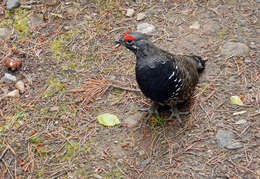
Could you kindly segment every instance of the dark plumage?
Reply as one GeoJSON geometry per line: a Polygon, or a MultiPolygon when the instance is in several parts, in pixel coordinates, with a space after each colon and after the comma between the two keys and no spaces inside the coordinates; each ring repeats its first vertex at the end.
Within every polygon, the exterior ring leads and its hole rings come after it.
{"type": "MultiPolygon", "coordinates": [[[[167,105],[171,106],[174,112],[178,112],[173,107],[177,104],[185,102],[192,96],[195,87],[198,82],[199,78],[199,74],[205,67],[205,61],[201,57],[197,56],[178,55],[174,55],[153,45],[146,35],[138,32],[126,32],[117,42],[118,44],[122,44],[136,55],[136,79],[139,86],[144,95],[152,100],[154,104],[167,105]]],[[[178,113],[174,115],[179,119],[178,113]]]]}

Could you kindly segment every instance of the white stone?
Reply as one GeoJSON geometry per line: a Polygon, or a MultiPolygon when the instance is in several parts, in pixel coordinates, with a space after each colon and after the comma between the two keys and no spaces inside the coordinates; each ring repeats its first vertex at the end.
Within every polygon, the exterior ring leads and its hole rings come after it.
{"type": "Polygon", "coordinates": [[[137,21],[141,21],[141,20],[145,19],[146,15],[143,11],[142,13],[138,13],[137,16],[137,21]]]}
{"type": "Polygon", "coordinates": [[[15,87],[19,90],[21,94],[23,94],[25,90],[25,86],[23,81],[21,80],[20,80],[16,82],[15,87]]]}
{"type": "Polygon", "coordinates": [[[19,94],[19,90],[15,89],[17,90],[14,90],[8,93],[7,96],[8,97],[19,97],[20,95],[19,94]]]}
{"type": "Polygon", "coordinates": [[[155,29],[156,28],[152,25],[147,23],[141,23],[143,24],[139,24],[137,27],[137,31],[145,34],[148,33],[152,33],[155,29]]]}
{"type": "Polygon", "coordinates": [[[192,29],[198,30],[200,27],[200,25],[198,21],[194,22],[191,26],[190,24],[189,28],[192,29]]]}
{"type": "Polygon", "coordinates": [[[5,74],[1,81],[11,81],[16,82],[17,79],[16,76],[13,75],[8,73],[5,73],[5,74]]]}
{"type": "Polygon", "coordinates": [[[240,124],[244,124],[248,121],[244,119],[240,119],[242,120],[238,120],[235,124],[239,125],[240,124]]]}
{"type": "Polygon", "coordinates": [[[134,9],[129,8],[128,10],[127,8],[126,16],[128,17],[132,17],[135,11],[134,10],[134,9]]]}

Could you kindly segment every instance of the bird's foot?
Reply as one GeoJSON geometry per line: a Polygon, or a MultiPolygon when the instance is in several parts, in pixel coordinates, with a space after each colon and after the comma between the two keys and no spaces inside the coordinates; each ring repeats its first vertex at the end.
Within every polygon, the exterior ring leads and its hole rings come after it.
{"type": "Polygon", "coordinates": [[[148,116],[146,118],[146,122],[148,122],[150,118],[151,118],[153,114],[159,115],[158,108],[159,106],[155,103],[153,103],[152,106],[148,111],[148,116]]]}
{"type": "Polygon", "coordinates": [[[181,112],[176,108],[171,108],[171,114],[169,118],[167,119],[171,120],[173,117],[177,117],[176,118],[178,121],[181,127],[184,127],[183,123],[181,119],[180,115],[186,115],[190,113],[191,112],[181,112]]]}

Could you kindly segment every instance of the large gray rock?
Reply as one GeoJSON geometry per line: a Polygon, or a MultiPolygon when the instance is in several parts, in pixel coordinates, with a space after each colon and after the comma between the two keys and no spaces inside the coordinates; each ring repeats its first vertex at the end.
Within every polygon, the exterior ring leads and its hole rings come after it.
{"type": "Polygon", "coordinates": [[[8,28],[0,28],[0,39],[4,39],[9,38],[11,34],[11,30],[8,28]]]}
{"type": "Polygon", "coordinates": [[[231,131],[223,130],[219,130],[216,135],[217,141],[219,147],[229,149],[231,150],[241,148],[243,147],[242,143],[239,142],[234,140],[234,136],[232,132],[231,131]]]}
{"type": "Polygon", "coordinates": [[[232,56],[230,55],[237,56],[243,56],[248,54],[249,53],[249,49],[248,46],[242,43],[236,42],[229,42],[225,43],[223,47],[221,49],[221,54],[226,55],[232,56]]]}
{"type": "Polygon", "coordinates": [[[6,4],[6,8],[9,10],[11,10],[15,8],[18,8],[20,5],[20,0],[7,0],[6,4]]]}
{"type": "Polygon", "coordinates": [[[232,132],[223,130],[219,130],[216,135],[217,141],[219,147],[223,148],[232,142],[232,140],[234,137],[232,132]]]}
{"type": "Polygon", "coordinates": [[[43,19],[36,14],[32,14],[30,17],[30,27],[33,28],[34,28],[42,24],[43,23],[43,19]]]}

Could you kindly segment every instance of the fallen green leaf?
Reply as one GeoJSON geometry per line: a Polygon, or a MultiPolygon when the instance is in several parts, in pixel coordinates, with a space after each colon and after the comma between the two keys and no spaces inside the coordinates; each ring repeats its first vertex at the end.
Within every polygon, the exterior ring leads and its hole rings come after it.
{"type": "Polygon", "coordinates": [[[231,103],[234,104],[241,106],[243,105],[243,103],[240,98],[239,96],[231,96],[230,99],[231,99],[231,103]]]}
{"type": "Polygon", "coordinates": [[[114,126],[118,124],[120,124],[120,122],[116,115],[110,114],[111,113],[106,113],[104,114],[98,115],[97,118],[98,122],[103,125],[106,126],[114,126]]]}

